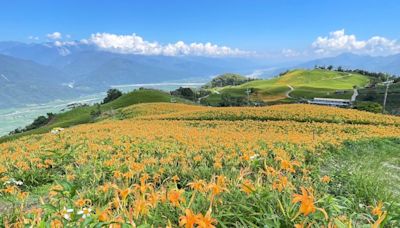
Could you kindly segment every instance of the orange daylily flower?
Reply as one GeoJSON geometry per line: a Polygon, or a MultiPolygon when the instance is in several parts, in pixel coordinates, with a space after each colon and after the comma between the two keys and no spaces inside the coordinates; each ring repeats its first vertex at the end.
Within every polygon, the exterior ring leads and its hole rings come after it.
{"type": "Polygon", "coordinates": [[[383,211],[382,212],[383,203],[380,201],[372,210],[371,212],[373,215],[380,216],[382,215],[383,211]]]}
{"type": "Polygon", "coordinates": [[[185,215],[181,216],[179,219],[179,225],[181,226],[185,226],[187,228],[192,228],[198,223],[199,215],[195,215],[190,209],[185,209],[185,215]]]}
{"type": "Polygon", "coordinates": [[[121,190],[118,191],[119,195],[123,201],[124,200],[127,198],[131,191],[128,187],[127,189],[121,190]]]}
{"type": "Polygon", "coordinates": [[[199,181],[195,181],[188,183],[188,186],[194,190],[201,192],[203,192],[205,189],[206,182],[203,180],[197,180],[199,181]]]}
{"type": "Polygon", "coordinates": [[[326,175],[321,178],[321,182],[325,183],[329,183],[331,180],[332,179],[328,176],[326,175]]]}
{"type": "Polygon", "coordinates": [[[311,213],[314,213],[316,210],[316,208],[314,204],[314,196],[307,190],[303,187],[301,187],[302,194],[294,194],[292,202],[295,203],[299,202],[301,203],[300,207],[299,212],[304,214],[306,216],[311,213]]]}
{"type": "Polygon", "coordinates": [[[214,224],[218,223],[217,222],[217,220],[211,217],[211,211],[208,211],[204,217],[201,213],[199,216],[197,220],[198,220],[197,225],[198,223],[199,228],[215,228],[214,224]]]}
{"type": "Polygon", "coordinates": [[[183,195],[184,191],[183,189],[172,189],[168,194],[168,199],[170,203],[174,206],[179,207],[181,202],[186,202],[186,200],[183,195]]]}

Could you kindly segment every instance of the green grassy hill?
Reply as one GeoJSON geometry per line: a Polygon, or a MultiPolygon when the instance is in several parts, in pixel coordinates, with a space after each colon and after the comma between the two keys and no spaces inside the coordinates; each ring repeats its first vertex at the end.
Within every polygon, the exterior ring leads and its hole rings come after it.
{"type": "Polygon", "coordinates": [[[352,91],[353,86],[363,87],[368,84],[370,80],[368,77],[358,74],[352,74],[341,72],[322,70],[293,70],[281,76],[267,80],[259,80],[253,81],[237,86],[230,86],[216,89],[217,93],[210,95],[206,100],[212,105],[218,103],[221,99],[222,94],[227,93],[235,97],[246,96],[246,89],[252,89],[251,100],[261,100],[266,102],[270,102],[285,99],[289,97],[294,98],[332,97],[337,98],[350,98],[353,92],[352,91]],[[340,93],[336,93],[336,91],[340,91],[340,93]]]}
{"type": "Polygon", "coordinates": [[[91,112],[97,110],[97,106],[89,106],[76,108],[69,111],[58,114],[55,117],[50,123],[42,127],[33,130],[18,134],[10,136],[5,136],[0,138],[0,143],[12,139],[27,135],[35,134],[39,134],[47,132],[54,128],[59,127],[63,128],[86,123],[97,121],[103,119],[112,115],[118,115],[118,109],[130,106],[135,104],[142,103],[165,102],[170,102],[173,100],[180,103],[190,103],[190,101],[172,96],[168,93],[157,90],[145,89],[143,90],[137,90],[124,94],[117,99],[111,102],[101,105],[100,104],[100,109],[103,114],[104,115],[97,118],[92,118],[91,112]]]}

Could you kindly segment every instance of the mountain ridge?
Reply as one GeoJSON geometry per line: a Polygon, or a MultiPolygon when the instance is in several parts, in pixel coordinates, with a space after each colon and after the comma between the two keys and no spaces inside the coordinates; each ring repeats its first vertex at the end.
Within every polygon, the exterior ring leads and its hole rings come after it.
{"type": "Polygon", "coordinates": [[[122,54],[105,51],[88,44],[82,44],[77,41],[64,45],[57,45],[51,42],[43,43],[26,43],[10,41],[0,42],[0,53],[3,57],[0,61],[6,61],[4,56],[12,57],[14,62],[20,62],[21,68],[15,64],[3,64],[0,70],[0,82],[3,82],[0,93],[0,97],[9,97],[1,102],[0,107],[23,105],[50,101],[54,99],[65,98],[64,96],[73,96],[104,91],[112,85],[120,84],[155,83],[185,80],[189,78],[199,78],[208,79],[212,76],[228,72],[233,72],[248,75],[258,69],[270,69],[266,71],[259,70],[258,77],[265,78],[276,75],[289,69],[312,69],[316,65],[330,65],[353,69],[357,68],[372,71],[382,71],[394,74],[400,74],[400,54],[388,56],[371,56],[346,53],[336,56],[313,60],[298,64],[287,63],[282,65],[271,66],[266,62],[252,58],[224,58],[193,56],[166,56],[122,54]],[[10,86],[7,73],[2,73],[6,68],[10,70],[12,65],[17,73],[12,80],[27,74],[27,81],[10,86]],[[36,66],[36,80],[32,79],[32,75],[27,69],[33,68],[32,64],[36,66]],[[16,96],[9,96],[14,91],[19,91],[16,96]],[[4,87],[7,82],[8,88],[4,87]]]}

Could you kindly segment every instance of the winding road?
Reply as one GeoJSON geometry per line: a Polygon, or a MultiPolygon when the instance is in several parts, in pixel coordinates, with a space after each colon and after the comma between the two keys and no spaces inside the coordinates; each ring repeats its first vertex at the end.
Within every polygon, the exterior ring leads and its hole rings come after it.
{"type": "Polygon", "coordinates": [[[286,86],[289,87],[290,90],[285,93],[287,94],[285,94],[287,98],[292,98],[290,95],[291,92],[295,90],[294,89],[292,86],[288,85],[286,86]]]}

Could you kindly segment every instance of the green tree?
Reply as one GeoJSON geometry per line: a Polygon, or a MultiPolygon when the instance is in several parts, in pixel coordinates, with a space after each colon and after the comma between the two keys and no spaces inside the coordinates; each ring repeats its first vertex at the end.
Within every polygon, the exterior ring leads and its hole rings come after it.
{"type": "Polygon", "coordinates": [[[212,81],[207,84],[206,87],[210,87],[212,88],[216,87],[233,86],[242,84],[252,80],[255,80],[240,75],[238,74],[228,73],[217,76],[213,79],[212,80],[212,81]]]}
{"type": "Polygon", "coordinates": [[[121,95],[122,97],[122,92],[117,89],[110,89],[107,91],[107,95],[104,99],[102,103],[105,104],[114,100],[120,97],[121,95]]]}
{"type": "Polygon", "coordinates": [[[196,96],[196,92],[191,88],[183,87],[181,87],[173,91],[171,91],[171,95],[178,96],[187,99],[191,100],[195,100],[196,96]]]}

